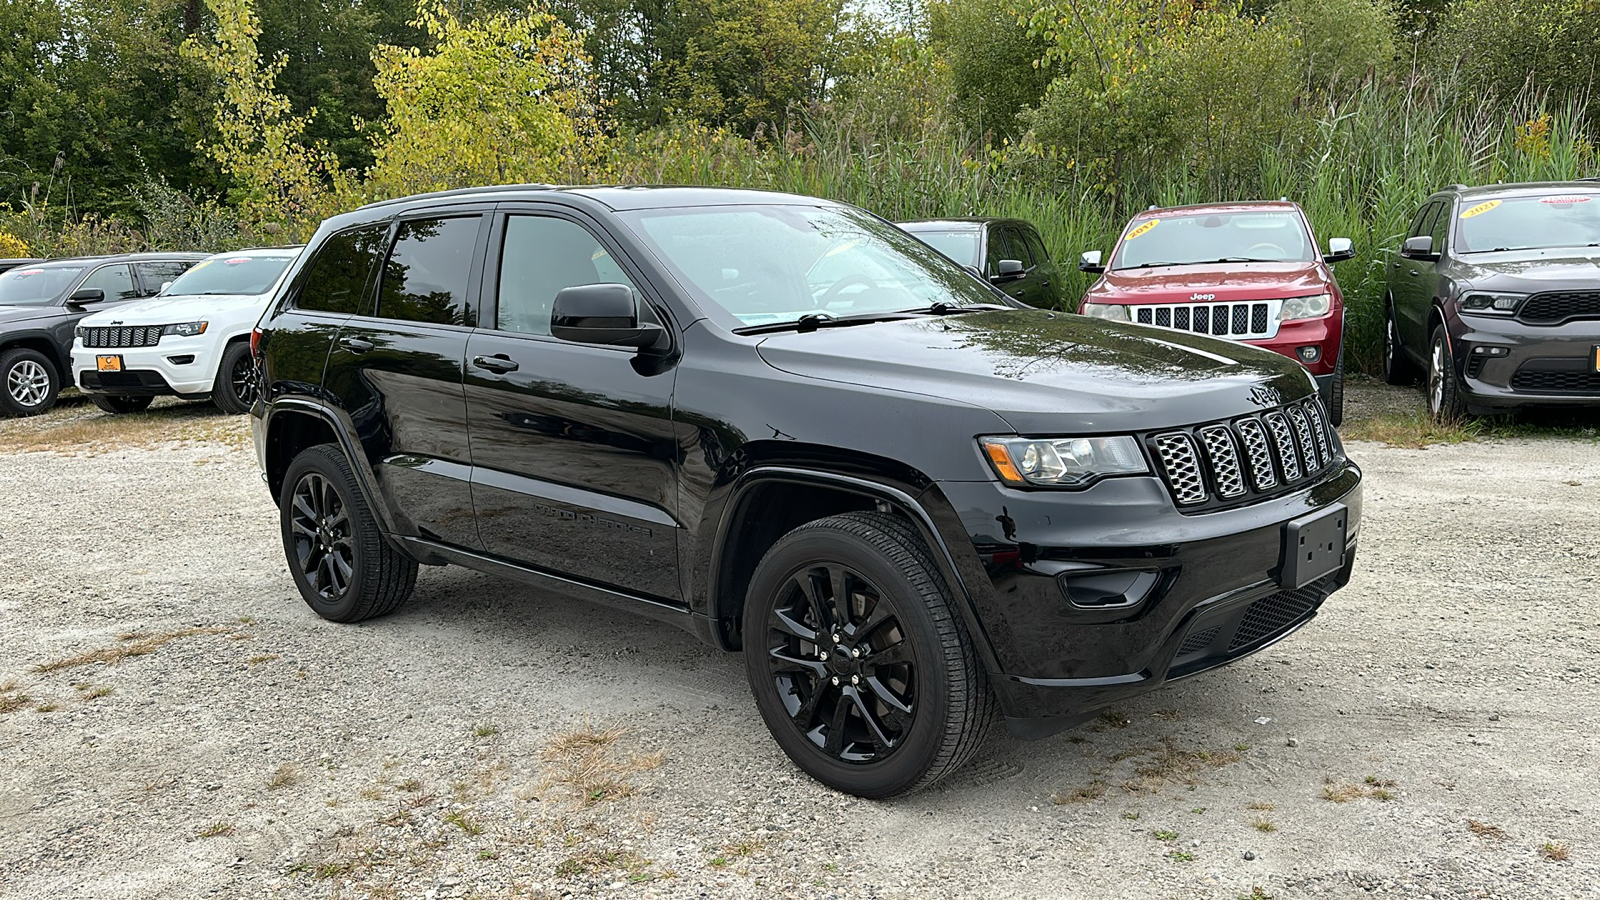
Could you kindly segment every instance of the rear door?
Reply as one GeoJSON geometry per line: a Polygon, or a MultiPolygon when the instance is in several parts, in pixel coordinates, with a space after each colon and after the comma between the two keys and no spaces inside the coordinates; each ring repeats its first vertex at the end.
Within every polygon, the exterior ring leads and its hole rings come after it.
{"type": "Polygon", "coordinates": [[[1036,305],[1049,308],[1061,308],[1060,285],[1060,277],[1055,265],[1044,247],[1041,237],[1031,225],[1019,226],[1019,231],[1027,246],[1035,267],[1029,276],[1034,280],[1037,300],[1036,305]]]}
{"type": "Polygon", "coordinates": [[[350,419],[398,531],[469,548],[479,547],[472,509],[466,415],[461,376],[467,341],[477,317],[476,296],[489,220],[485,206],[428,210],[398,218],[390,229],[372,297],[358,313],[343,321],[329,354],[323,388],[350,419]]]}
{"type": "Polygon", "coordinates": [[[502,211],[490,240],[490,262],[485,275],[486,313],[467,345],[466,392],[474,472],[472,490],[479,531],[487,552],[530,566],[673,603],[680,603],[675,506],[678,448],[670,420],[675,366],[641,364],[635,350],[570,343],[550,336],[551,307],[557,292],[570,286],[616,282],[633,288],[648,315],[670,328],[670,318],[639,289],[644,280],[597,224],[559,207],[519,206],[502,211]]]}

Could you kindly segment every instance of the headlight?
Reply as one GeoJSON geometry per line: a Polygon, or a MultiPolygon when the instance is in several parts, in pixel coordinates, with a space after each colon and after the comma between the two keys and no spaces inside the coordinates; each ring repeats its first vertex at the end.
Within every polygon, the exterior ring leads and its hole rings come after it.
{"type": "Polygon", "coordinates": [[[1129,436],[1083,438],[981,438],[980,442],[987,457],[1002,480],[1011,485],[1079,487],[1105,476],[1148,473],[1149,469],[1135,439],[1129,436]]]}
{"type": "Polygon", "coordinates": [[[1280,321],[1285,321],[1316,318],[1327,315],[1331,309],[1331,294],[1321,294],[1312,296],[1287,299],[1283,301],[1279,316],[1280,321]]]}
{"type": "Polygon", "coordinates": [[[199,321],[185,323],[164,325],[162,329],[162,335],[193,336],[203,334],[207,327],[207,321],[199,321]]]}
{"type": "Polygon", "coordinates": [[[1463,296],[1461,302],[1462,312],[1487,315],[1514,315],[1528,295],[1524,294],[1508,293],[1473,292],[1463,296]]]}
{"type": "Polygon", "coordinates": [[[1117,321],[1131,321],[1127,305],[1117,304],[1101,304],[1089,303],[1084,305],[1081,314],[1087,316],[1117,321]]]}

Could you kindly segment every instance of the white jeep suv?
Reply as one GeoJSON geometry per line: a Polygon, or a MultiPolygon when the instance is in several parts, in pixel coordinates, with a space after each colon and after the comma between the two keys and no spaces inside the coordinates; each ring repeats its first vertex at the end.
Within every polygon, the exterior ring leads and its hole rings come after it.
{"type": "Polygon", "coordinates": [[[77,326],[71,361],[77,385],[100,409],[114,413],[138,412],[148,407],[157,395],[176,395],[185,399],[209,399],[225,413],[246,413],[256,396],[255,369],[249,346],[250,335],[300,247],[245,250],[218,254],[201,261],[166,286],[158,296],[83,318],[77,326]]]}

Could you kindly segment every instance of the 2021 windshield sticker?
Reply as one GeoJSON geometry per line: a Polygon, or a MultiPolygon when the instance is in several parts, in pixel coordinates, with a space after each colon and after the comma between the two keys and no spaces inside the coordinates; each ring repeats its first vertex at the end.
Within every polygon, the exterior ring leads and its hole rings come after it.
{"type": "Polygon", "coordinates": [[[1542,198],[1540,202],[1545,204],[1566,205],[1587,202],[1592,198],[1589,195],[1560,195],[1542,198]]]}
{"type": "Polygon", "coordinates": [[[1490,211],[1500,206],[1503,201],[1497,199],[1484,202],[1471,207],[1461,213],[1460,219],[1469,219],[1490,211]]]}
{"type": "Polygon", "coordinates": [[[1132,240],[1142,236],[1152,230],[1160,223],[1161,219],[1152,219],[1135,228],[1128,233],[1125,240],[1132,240]]]}

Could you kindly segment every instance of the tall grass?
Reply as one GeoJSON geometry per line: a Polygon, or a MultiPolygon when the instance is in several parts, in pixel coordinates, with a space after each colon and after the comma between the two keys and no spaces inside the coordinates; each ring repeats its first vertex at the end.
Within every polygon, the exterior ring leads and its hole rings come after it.
{"type": "Polygon", "coordinates": [[[953,215],[994,215],[1026,218],[1037,226],[1063,273],[1065,302],[1073,307],[1089,283],[1074,265],[1081,250],[1108,248],[1130,215],[1151,204],[1165,206],[1223,200],[1289,198],[1303,205],[1319,238],[1350,237],[1358,255],[1335,270],[1346,303],[1347,365],[1372,372],[1379,368],[1386,268],[1422,199],[1447,184],[1571,179],[1600,172],[1593,144],[1583,129],[1586,110],[1580,103],[1551,106],[1531,94],[1496,104],[1465,98],[1450,84],[1411,79],[1370,80],[1345,96],[1325,99],[1277,143],[1261,146],[1253,166],[1240,166],[1236,196],[1217,196],[1214,173],[1180,158],[1157,171],[1130,174],[1114,185],[1087,183],[1074,172],[1035,154],[983,145],[938,122],[921,137],[885,137],[843,121],[815,118],[801,132],[746,139],[691,126],[625,137],[614,144],[610,171],[620,182],[722,185],[777,190],[843,200],[896,220],[953,215]]]}

